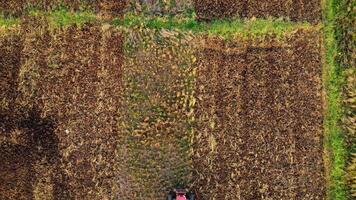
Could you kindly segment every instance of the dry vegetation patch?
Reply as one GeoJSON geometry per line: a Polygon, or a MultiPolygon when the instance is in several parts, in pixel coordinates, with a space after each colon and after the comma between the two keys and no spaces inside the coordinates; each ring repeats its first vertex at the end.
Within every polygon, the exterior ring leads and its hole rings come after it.
{"type": "Polygon", "coordinates": [[[13,16],[18,16],[25,15],[29,8],[34,8],[47,11],[58,8],[60,6],[64,6],[72,10],[76,11],[82,9],[88,9],[93,10],[99,13],[103,16],[108,17],[119,17],[123,15],[124,10],[128,4],[129,0],[118,0],[120,1],[114,0],[0,0],[0,14],[3,14],[13,16]]]}
{"type": "Polygon", "coordinates": [[[174,15],[184,14],[184,12],[190,11],[192,8],[192,0],[131,0],[129,4],[129,8],[127,8],[131,11],[133,11],[136,13],[141,13],[155,15],[169,14],[174,15]]]}
{"type": "Polygon", "coordinates": [[[344,91],[344,95],[345,115],[343,121],[344,128],[346,135],[346,142],[350,149],[350,153],[348,162],[347,173],[348,184],[350,190],[351,196],[356,196],[356,139],[356,132],[355,134],[356,126],[356,117],[355,113],[356,109],[356,70],[351,68],[346,71],[346,76],[347,78],[344,91]]]}
{"type": "Polygon", "coordinates": [[[189,43],[193,40],[191,34],[165,30],[159,31],[145,29],[138,27],[126,32],[126,54],[123,70],[124,100],[120,119],[123,132],[121,141],[127,153],[126,163],[129,175],[133,179],[133,184],[130,188],[132,192],[131,196],[124,196],[129,199],[142,199],[146,198],[159,199],[164,199],[168,191],[179,185],[189,187],[191,176],[191,159],[190,154],[191,120],[192,112],[191,108],[192,88],[192,62],[194,62],[194,51],[189,43]]]}

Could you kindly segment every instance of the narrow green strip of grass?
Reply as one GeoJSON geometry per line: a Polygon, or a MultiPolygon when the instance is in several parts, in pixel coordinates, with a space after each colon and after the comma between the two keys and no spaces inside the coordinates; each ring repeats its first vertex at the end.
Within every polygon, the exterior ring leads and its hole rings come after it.
{"type": "Polygon", "coordinates": [[[338,52],[337,42],[335,38],[335,12],[337,5],[336,0],[323,0],[324,12],[324,37],[325,61],[323,73],[325,92],[326,90],[326,111],[324,120],[325,136],[325,146],[327,154],[326,156],[328,161],[327,166],[328,185],[327,192],[328,199],[333,200],[346,200],[347,198],[345,174],[346,157],[347,153],[342,129],[340,123],[343,116],[341,93],[343,82],[344,84],[344,76],[342,67],[335,61],[336,56],[338,52]]]}
{"type": "Polygon", "coordinates": [[[69,25],[74,24],[80,25],[88,22],[92,22],[97,21],[95,14],[91,11],[86,11],[70,12],[69,10],[64,7],[58,7],[60,8],[54,10],[50,12],[45,12],[38,10],[34,9],[29,11],[29,16],[46,16],[49,21],[50,24],[56,26],[56,27],[61,26],[65,26],[69,25]]]}
{"type": "Polygon", "coordinates": [[[264,19],[252,19],[245,21],[238,20],[230,21],[214,21],[210,24],[206,25],[207,29],[206,31],[210,34],[223,36],[228,37],[232,36],[237,33],[241,34],[243,36],[261,36],[271,34],[273,34],[279,37],[285,36],[286,34],[291,32],[294,30],[301,28],[308,28],[313,27],[307,23],[297,23],[288,21],[284,21],[276,19],[272,20],[264,19]]]}
{"type": "MultiPolygon", "coordinates": [[[[299,28],[305,28],[312,27],[310,24],[306,23],[286,21],[275,19],[252,19],[248,20],[234,19],[223,19],[210,22],[198,22],[192,17],[174,17],[164,16],[158,17],[140,15],[136,15],[129,13],[122,19],[115,19],[111,21],[105,21],[104,23],[110,23],[113,25],[120,27],[127,27],[142,26],[151,29],[166,29],[171,30],[175,29],[183,31],[190,31],[194,33],[207,33],[211,35],[219,35],[227,38],[237,34],[241,36],[261,36],[269,34],[274,34],[277,36],[283,36],[287,33],[299,28]]],[[[67,8],[61,7],[49,12],[45,12],[35,9],[29,10],[29,16],[46,16],[51,24],[55,26],[66,26],[71,24],[75,24],[79,25],[84,23],[97,21],[103,23],[100,19],[98,19],[93,11],[86,11],[70,12],[67,8]]],[[[9,26],[14,23],[20,21],[17,19],[6,19],[1,16],[0,22],[6,26],[9,26]]]]}
{"type": "Polygon", "coordinates": [[[2,15],[0,15],[0,27],[8,27],[19,24],[20,22],[20,20],[16,18],[6,18],[2,15]]]}
{"type": "Polygon", "coordinates": [[[195,33],[207,33],[211,35],[219,35],[224,37],[228,37],[232,36],[237,33],[243,36],[259,36],[269,34],[275,34],[278,38],[278,36],[282,36],[286,33],[290,32],[299,28],[308,28],[312,27],[309,23],[305,22],[297,22],[285,21],[277,19],[255,19],[245,20],[237,19],[229,20],[227,19],[215,20],[209,23],[205,22],[197,22],[194,18],[186,17],[177,18],[167,17],[158,17],[140,16],[129,14],[127,14],[124,19],[116,19],[112,21],[112,24],[118,26],[130,27],[135,26],[141,26],[146,27],[152,29],[167,29],[169,30],[176,29],[184,31],[191,31],[195,33]]]}

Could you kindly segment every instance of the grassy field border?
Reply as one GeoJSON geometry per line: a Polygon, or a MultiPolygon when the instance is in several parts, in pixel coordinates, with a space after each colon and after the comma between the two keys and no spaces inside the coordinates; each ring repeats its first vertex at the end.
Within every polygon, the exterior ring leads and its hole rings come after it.
{"type": "Polygon", "coordinates": [[[338,43],[336,39],[336,32],[337,26],[335,22],[339,4],[340,4],[340,0],[322,0],[323,9],[324,31],[324,61],[323,72],[324,88],[326,95],[326,108],[324,118],[325,140],[324,139],[325,152],[324,159],[325,157],[327,184],[327,198],[331,200],[344,200],[348,199],[347,185],[346,182],[345,171],[347,155],[347,148],[345,144],[345,136],[342,129],[341,121],[343,117],[342,90],[345,80],[344,70],[340,64],[335,59],[339,52],[338,43]]]}
{"type": "MultiPolygon", "coordinates": [[[[286,33],[290,33],[299,28],[308,28],[315,27],[307,22],[294,22],[287,20],[272,18],[267,19],[257,18],[246,19],[244,20],[238,18],[226,19],[219,19],[208,22],[197,22],[194,17],[184,17],[178,18],[166,16],[156,17],[140,15],[127,14],[123,20],[115,19],[111,23],[116,26],[131,27],[140,26],[152,29],[162,29],[173,30],[190,31],[196,34],[200,34],[218,35],[228,39],[236,35],[244,37],[255,37],[267,35],[275,35],[278,37],[282,37],[286,35],[286,33]]],[[[319,25],[314,26],[319,27],[319,25]]]]}
{"type": "MultiPolygon", "coordinates": [[[[238,35],[244,37],[256,37],[268,35],[274,35],[278,38],[283,38],[288,33],[290,33],[299,28],[310,28],[315,27],[307,22],[294,22],[286,20],[272,18],[266,19],[259,19],[253,18],[248,20],[244,20],[236,18],[232,19],[220,19],[209,22],[197,22],[193,16],[187,17],[154,16],[136,15],[132,13],[127,13],[123,19],[116,18],[112,20],[101,20],[95,15],[93,11],[87,10],[72,12],[63,6],[50,12],[46,12],[34,9],[29,11],[28,16],[46,16],[51,25],[58,27],[74,24],[80,25],[89,22],[109,23],[115,26],[128,28],[137,27],[141,27],[159,30],[163,29],[170,30],[177,30],[203,34],[216,35],[228,38],[238,35]]],[[[23,21],[19,18],[6,18],[0,15],[0,27],[7,27],[19,24],[23,21]]]]}

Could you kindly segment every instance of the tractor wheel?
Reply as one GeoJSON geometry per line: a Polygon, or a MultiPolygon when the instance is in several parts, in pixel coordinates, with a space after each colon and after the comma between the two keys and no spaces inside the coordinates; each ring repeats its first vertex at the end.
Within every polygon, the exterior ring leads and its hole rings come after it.
{"type": "Polygon", "coordinates": [[[188,200],[194,200],[195,198],[194,199],[194,194],[190,193],[188,195],[188,200]]]}
{"type": "Polygon", "coordinates": [[[167,200],[175,200],[174,195],[170,193],[167,198],[167,200]]]}

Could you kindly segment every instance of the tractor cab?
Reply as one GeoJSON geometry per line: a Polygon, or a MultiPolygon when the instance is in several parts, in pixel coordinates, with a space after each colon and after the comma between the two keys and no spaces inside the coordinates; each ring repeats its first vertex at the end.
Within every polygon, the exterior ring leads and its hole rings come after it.
{"type": "Polygon", "coordinates": [[[194,194],[190,192],[186,192],[188,191],[184,189],[175,189],[169,193],[168,196],[167,200],[194,200],[194,194]]]}

